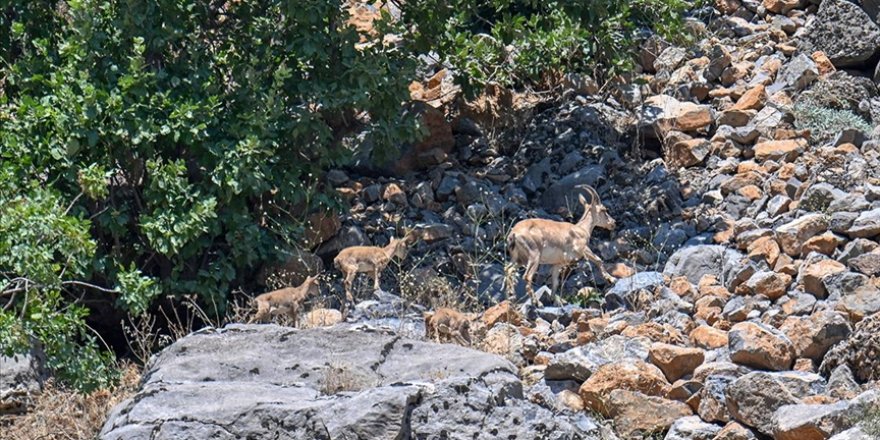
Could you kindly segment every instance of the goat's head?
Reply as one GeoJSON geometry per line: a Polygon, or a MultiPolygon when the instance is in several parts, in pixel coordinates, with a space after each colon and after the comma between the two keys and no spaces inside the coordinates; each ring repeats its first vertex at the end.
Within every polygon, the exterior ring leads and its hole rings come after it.
{"type": "Polygon", "coordinates": [[[318,295],[320,292],[319,280],[320,274],[315,274],[317,275],[312,275],[307,277],[305,281],[303,282],[302,286],[305,286],[309,295],[318,295]]]}
{"type": "Polygon", "coordinates": [[[590,194],[591,198],[590,202],[588,203],[583,195],[584,194],[579,194],[578,198],[585,211],[584,216],[591,215],[593,225],[608,230],[614,230],[616,227],[616,222],[610,215],[607,209],[602,203],[595,189],[587,185],[578,186],[590,194]]]}
{"type": "Polygon", "coordinates": [[[396,238],[392,237],[389,244],[393,249],[393,256],[398,259],[402,260],[406,258],[408,254],[408,247],[407,238],[401,239],[396,238]]]}

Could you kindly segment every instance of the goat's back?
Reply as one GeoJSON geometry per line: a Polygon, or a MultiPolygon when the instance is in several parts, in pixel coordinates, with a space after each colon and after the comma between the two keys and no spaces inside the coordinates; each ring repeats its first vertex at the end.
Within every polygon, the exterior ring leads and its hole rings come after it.
{"type": "Polygon", "coordinates": [[[545,219],[529,219],[517,222],[508,234],[508,252],[512,260],[519,264],[525,264],[529,259],[529,254],[538,253],[542,264],[553,264],[565,262],[580,256],[582,247],[586,246],[589,238],[586,230],[574,224],[545,219]]]}

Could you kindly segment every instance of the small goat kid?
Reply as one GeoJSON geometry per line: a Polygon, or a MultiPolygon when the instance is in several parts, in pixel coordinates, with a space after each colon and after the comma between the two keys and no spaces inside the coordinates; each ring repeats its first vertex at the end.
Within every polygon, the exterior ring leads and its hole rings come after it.
{"type": "Polygon", "coordinates": [[[470,346],[472,339],[472,331],[477,317],[472,314],[464,313],[448,308],[440,308],[432,312],[425,312],[424,316],[426,331],[426,338],[436,342],[444,342],[453,341],[464,346],[470,346]]]}
{"type": "Polygon", "coordinates": [[[561,271],[567,265],[585,258],[597,265],[604,278],[609,281],[615,280],[603,267],[601,259],[589,249],[589,242],[595,227],[613,230],[616,226],[615,221],[608,213],[595,190],[588,186],[578,186],[590,194],[592,200],[588,204],[582,193],[577,197],[584,208],[584,215],[575,224],[544,219],[529,219],[521,221],[514,225],[507,237],[507,251],[512,261],[519,266],[526,266],[524,277],[527,290],[533,301],[538,302],[532,285],[534,275],[540,265],[552,265],[552,291],[556,295],[561,271]]]}
{"type": "Polygon", "coordinates": [[[310,276],[298,287],[289,287],[280,289],[259,295],[255,299],[257,306],[257,312],[250,322],[256,321],[264,323],[279,315],[287,315],[292,319],[294,328],[296,326],[299,313],[303,303],[306,298],[311,295],[317,295],[319,292],[318,275],[310,276]]]}
{"type": "Polygon", "coordinates": [[[409,250],[407,249],[406,237],[402,239],[392,238],[387,246],[383,247],[369,246],[354,246],[343,249],[334,259],[334,266],[343,273],[346,299],[349,303],[353,302],[352,287],[353,282],[358,273],[372,273],[374,290],[380,289],[379,278],[380,274],[387,266],[392,258],[405,259],[409,250]]]}

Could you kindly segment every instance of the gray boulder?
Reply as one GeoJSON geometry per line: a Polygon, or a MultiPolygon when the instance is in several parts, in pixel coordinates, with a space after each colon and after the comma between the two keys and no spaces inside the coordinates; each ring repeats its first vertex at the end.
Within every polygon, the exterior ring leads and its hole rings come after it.
{"type": "Polygon", "coordinates": [[[824,51],[831,61],[837,67],[860,66],[874,55],[880,43],[880,28],[862,8],[851,2],[844,0],[826,0],[821,3],[818,13],[806,27],[799,47],[808,54],[818,50],[824,51]]]}
{"type": "Polygon", "coordinates": [[[774,428],[773,414],[779,408],[786,405],[800,404],[803,398],[823,394],[825,389],[825,382],[821,377],[815,374],[791,371],[778,373],[762,372],[754,372],[741,377],[732,382],[727,388],[725,393],[729,412],[735,420],[753,428],[765,435],[772,435],[774,428]]]}
{"type": "Polygon", "coordinates": [[[573,439],[600,439],[598,426],[584,414],[559,415],[526,400],[515,367],[501,357],[454,345],[435,344],[348,325],[319,329],[300,330],[272,325],[231,325],[221,329],[205,329],[181,339],[152,358],[147,366],[140,392],[117,406],[111,413],[100,434],[101,439],[271,438],[282,439],[380,439],[460,437],[464,438],[573,439]]]}
{"type": "Polygon", "coordinates": [[[716,434],[721,430],[720,426],[702,421],[699,416],[691,416],[679,419],[671,426],[664,440],[713,440],[716,434]]]}
{"type": "Polygon", "coordinates": [[[25,412],[35,394],[40,392],[43,384],[48,377],[48,372],[46,368],[46,359],[42,350],[33,349],[29,352],[18,354],[9,357],[0,355],[0,415],[25,412]]]}
{"type": "Polygon", "coordinates": [[[601,366],[621,359],[635,359],[646,362],[652,341],[645,337],[638,337],[632,338],[619,335],[615,335],[599,341],[576,347],[553,356],[550,361],[545,371],[545,377],[550,380],[572,380],[585,381],[601,366]]]}
{"type": "Polygon", "coordinates": [[[541,195],[540,200],[542,206],[549,212],[559,214],[569,214],[578,215],[582,213],[578,199],[578,194],[583,194],[586,200],[590,200],[589,194],[584,191],[580,191],[576,187],[580,185],[589,185],[595,187],[601,178],[603,178],[605,172],[603,167],[599,165],[592,165],[565,176],[554,183],[541,195]]]}
{"type": "Polygon", "coordinates": [[[743,255],[738,251],[718,245],[696,245],[682,248],[675,252],[666,263],[663,273],[672,276],[684,276],[692,283],[697,284],[703,275],[714,275],[726,286],[734,280],[737,273],[742,266],[743,255]]]}

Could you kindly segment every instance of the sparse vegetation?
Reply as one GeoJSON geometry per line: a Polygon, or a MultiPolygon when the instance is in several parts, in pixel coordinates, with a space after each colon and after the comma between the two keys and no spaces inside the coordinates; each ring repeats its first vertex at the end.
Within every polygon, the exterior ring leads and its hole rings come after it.
{"type": "Polygon", "coordinates": [[[793,108],[795,119],[795,126],[799,129],[805,129],[810,130],[811,136],[818,140],[826,140],[846,129],[856,129],[870,135],[873,127],[861,117],[846,109],[837,109],[820,105],[809,100],[805,100],[795,104],[793,108]]]}
{"type": "Polygon", "coordinates": [[[108,413],[116,404],[133,395],[139,385],[140,373],[136,366],[128,364],[121,367],[122,372],[118,384],[110,387],[97,389],[88,393],[82,393],[51,380],[46,384],[42,393],[36,397],[34,405],[27,414],[18,416],[0,417],[0,437],[11,440],[48,439],[95,439],[106,419],[108,413]]]}

